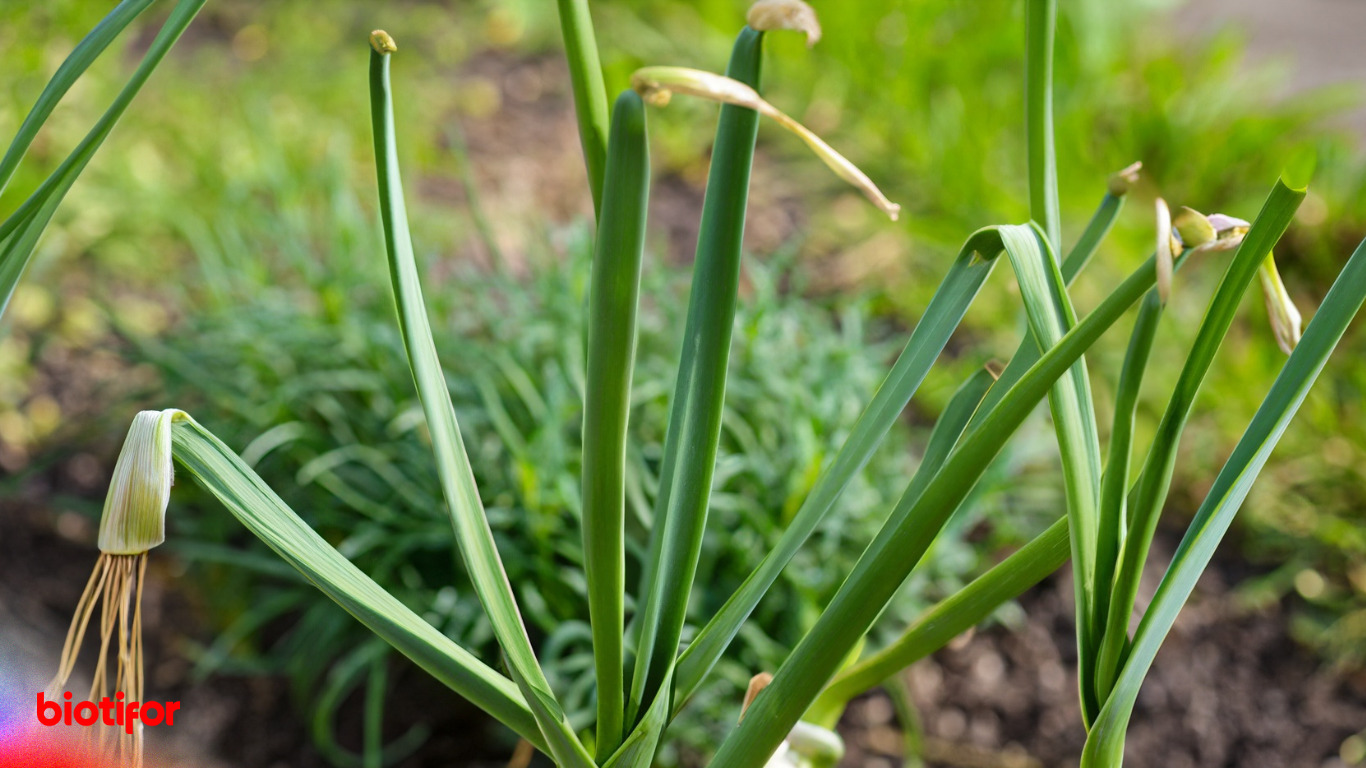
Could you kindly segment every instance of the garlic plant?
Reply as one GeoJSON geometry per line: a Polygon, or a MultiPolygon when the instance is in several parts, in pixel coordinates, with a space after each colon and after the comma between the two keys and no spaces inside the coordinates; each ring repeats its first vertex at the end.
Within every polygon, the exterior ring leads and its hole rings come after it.
{"type": "MultiPolygon", "coordinates": [[[[65,684],[96,602],[103,600],[100,628],[106,648],[118,628],[115,688],[142,696],[139,599],[147,550],[160,541],[172,459],[290,565],[396,650],[566,768],[649,768],[669,723],[697,691],[770,586],[837,503],[914,395],[996,265],[1008,262],[1020,290],[1028,332],[1004,369],[982,369],[959,388],[933,430],[924,458],[881,529],[824,610],[779,668],[764,671],[740,720],[711,759],[720,768],[829,765],[841,752],[833,729],[848,700],[944,645],[1071,559],[1076,594],[1079,697],[1087,737],[1082,766],[1120,766],[1125,730],[1140,686],[1163,639],[1269,455],[1366,296],[1366,243],[1353,254],[1303,332],[1270,255],[1305,195],[1303,179],[1277,183],[1252,223],[1158,203],[1156,252],[1084,316],[1074,308],[1067,289],[1098,250],[1137,178],[1137,164],[1112,176],[1094,216],[1070,248],[1062,241],[1052,129],[1052,59],[1057,0],[1026,0],[1026,141],[1031,223],[985,227],[967,237],[886,377],[832,455],[777,543],[706,625],[685,633],[684,620],[708,513],[742,265],[741,249],[758,120],[765,114],[801,136],[825,162],[895,219],[897,210],[862,171],[758,95],[764,29],[798,29],[813,43],[820,35],[814,11],[798,0],[760,0],[737,37],[725,76],[675,67],[641,68],[609,111],[587,0],[558,0],[596,222],[585,387],[582,533],[597,686],[596,711],[571,718],[540,667],[488,523],[429,326],[398,167],[389,74],[399,46],[382,30],[370,35],[370,89],[379,203],[398,326],[428,431],[453,537],[504,655],[506,674],[463,649],[370,579],[306,525],[236,453],[188,415],[172,410],[138,414],[119,461],[101,529],[101,558],[78,608],[56,683],[65,684]],[[625,579],[622,472],[650,176],[645,107],[672,91],[722,102],[704,200],[680,362],[643,573],[638,584],[625,579]],[[1047,398],[1062,459],[1066,513],[1031,543],[927,612],[888,647],[864,649],[867,631],[1012,435],[1047,398]],[[1200,508],[1133,635],[1129,631],[1148,551],[1167,498],[1182,432],[1247,286],[1260,274],[1275,334],[1289,357],[1200,508]],[[1196,254],[1204,261],[1231,253],[1140,469],[1133,462],[1137,397],[1175,276],[1196,254]],[[1139,307],[1118,384],[1107,448],[1103,454],[1085,353],[1137,303],[1139,307]]],[[[180,0],[125,92],[77,150],[0,228],[0,294],[10,295],[55,207],[128,103],[204,0],[180,0]]],[[[125,0],[72,54],[42,96],[0,165],[2,184],[68,86],[151,0],[125,0]]],[[[367,762],[380,764],[380,745],[366,743],[367,762]]]]}
{"type": "MultiPolygon", "coordinates": [[[[48,698],[55,699],[64,691],[76,665],[83,638],[97,606],[101,607],[99,624],[100,648],[87,701],[102,702],[111,697],[126,703],[145,701],[141,606],[149,551],[165,541],[165,518],[173,479],[171,435],[174,420],[186,418],[184,413],[173,409],[162,411],[144,411],[136,415],[120,452],[103,510],[98,537],[99,558],[78,603],[63,647],[57,674],[47,688],[48,698]],[[109,660],[112,654],[114,670],[111,686],[109,660]]],[[[122,722],[113,725],[99,720],[89,734],[95,741],[95,753],[107,764],[142,766],[143,756],[143,724],[139,719],[125,728],[122,722]]]]}

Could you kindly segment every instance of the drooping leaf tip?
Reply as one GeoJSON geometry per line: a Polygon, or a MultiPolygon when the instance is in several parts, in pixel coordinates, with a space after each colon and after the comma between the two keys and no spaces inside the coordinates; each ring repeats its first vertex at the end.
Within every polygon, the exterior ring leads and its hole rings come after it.
{"type": "Polygon", "coordinates": [[[1141,162],[1137,161],[1110,176],[1107,187],[1110,194],[1116,197],[1123,197],[1138,181],[1142,166],[1141,162]]]}
{"type": "Polygon", "coordinates": [[[1302,317],[1290,296],[1279,274],[1273,255],[1268,253],[1259,270],[1259,275],[1265,306],[1277,345],[1287,355],[1293,352],[1302,335],[1302,317]]]}
{"type": "Polygon", "coordinates": [[[185,417],[185,413],[174,408],[161,411],[142,411],[135,416],[117,460],[103,509],[97,544],[102,553],[123,555],[140,554],[162,543],[165,536],[165,516],[174,475],[171,445],[171,428],[174,421],[185,417]]]}

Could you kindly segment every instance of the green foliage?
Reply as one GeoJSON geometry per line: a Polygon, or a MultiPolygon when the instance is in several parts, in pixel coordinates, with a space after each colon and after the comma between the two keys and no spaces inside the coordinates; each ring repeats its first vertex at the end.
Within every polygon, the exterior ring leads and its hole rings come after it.
{"type": "MultiPolygon", "coordinates": [[[[150,363],[159,373],[158,401],[181,403],[245,458],[290,507],[378,583],[490,664],[498,659],[493,635],[459,563],[451,559],[449,524],[430,500],[439,497],[407,372],[379,266],[364,246],[378,237],[336,164],[323,167],[316,199],[328,202],[335,224],[311,227],[308,216],[283,219],[266,214],[295,200],[291,191],[254,187],[250,177],[224,191],[250,203],[207,215],[181,208],[188,230],[204,232],[195,256],[221,283],[192,279],[178,303],[188,310],[177,332],[154,337],[131,333],[135,363],[150,363]],[[237,259],[251,259],[253,269],[219,270],[237,259]]],[[[437,344],[493,531],[547,674],[578,722],[591,717],[593,678],[578,523],[585,318],[590,258],[585,234],[578,228],[557,234],[563,252],[540,248],[524,276],[426,257],[425,279],[437,344]]],[[[895,349],[861,301],[811,302],[789,255],[768,266],[751,261],[739,306],[709,523],[687,616],[690,628],[704,624],[748,575],[753,558],[773,547],[862,407],[895,349]]],[[[225,633],[200,659],[203,668],[291,672],[305,701],[316,701],[325,673],[365,640],[365,628],[341,618],[310,585],[282,575],[258,544],[238,550],[245,537],[192,483],[181,483],[170,545],[189,557],[225,633]],[[273,641],[259,631],[283,618],[288,629],[273,641]]],[[[826,602],[915,467],[912,433],[901,421],[791,563],[673,729],[677,749],[706,752],[727,729],[751,673],[775,668],[826,602]]],[[[638,582],[657,486],[670,389],[676,372],[688,271],[646,257],[627,458],[627,583],[638,582]]],[[[979,569],[976,547],[947,536],[887,611],[871,644],[879,647],[932,600],[950,593],[979,569]]],[[[1055,499],[1030,481],[1002,489],[1004,474],[1036,459],[1021,451],[988,482],[1001,541],[1035,530],[1055,499]]],[[[954,529],[970,528],[979,517],[964,514],[954,529]]]]}
{"type": "MultiPolygon", "coordinates": [[[[1215,290],[1137,477],[1130,477],[1133,414],[1141,397],[1136,371],[1123,373],[1118,441],[1111,446],[1114,465],[1103,482],[1091,382],[1084,356],[1155,285],[1165,303],[1174,266],[1165,233],[1156,256],[1111,288],[1083,317],[1066,287],[1077,267],[1059,261],[1069,196],[1084,188],[1059,177],[1054,133],[1065,136],[1065,119],[1053,124],[1055,71],[1065,83],[1066,65],[1054,65],[1055,0],[1027,2],[1023,174],[1008,162],[979,164],[986,186],[1006,187],[1001,178],[1026,177],[1033,223],[981,228],[959,250],[896,364],[847,435],[812,434],[815,446],[840,447],[827,467],[824,457],[782,469],[788,496],[766,507],[742,491],[734,510],[749,502],[779,530],[734,559],[744,580],[679,657],[696,621],[693,579],[714,565],[705,542],[709,514],[715,527],[730,500],[721,485],[732,479],[722,444],[734,437],[741,463],[773,460],[750,422],[760,403],[732,415],[725,392],[746,318],[737,312],[741,245],[757,115],[731,104],[721,109],[674,387],[642,379],[628,402],[626,391],[601,390],[619,413],[652,404],[669,412],[660,450],[629,431],[624,473],[603,476],[611,509],[600,508],[595,493],[588,527],[577,520],[583,490],[573,482],[591,471],[579,465],[575,428],[588,420],[589,451],[617,465],[623,461],[621,444],[603,443],[599,426],[620,437],[622,425],[592,408],[602,370],[584,364],[605,351],[596,325],[585,351],[582,308],[591,298],[598,321],[612,321],[597,274],[586,297],[585,258],[518,279],[505,272],[460,271],[459,289],[480,288],[472,298],[464,289],[429,308],[422,297],[442,282],[424,274],[407,231],[386,36],[377,39],[370,66],[375,157],[392,296],[380,289],[358,300],[314,265],[304,283],[320,286],[323,325],[348,327],[306,339],[324,355],[315,367],[277,365],[310,357],[281,346],[298,324],[255,329],[245,339],[265,346],[266,394],[235,403],[243,411],[267,406],[258,434],[237,454],[191,421],[177,427],[176,458],[268,546],[389,643],[568,766],[595,764],[583,739],[596,678],[615,689],[599,703],[612,711],[600,730],[599,762],[613,768],[642,768],[650,763],[669,720],[698,688],[757,607],[768,611],[775,595],[769,589],[808,541],[924,378],[1002,252],[1008,254],[1028,322],[1026,341],[1002,378],[984,390],[961,390],[950,420],[937,427],[926,457],[863,554],[848,568],[817,567],[830,581],[815,595],[794,591],[814,607],[773,632],[758,619],[778,673],[755,699],[749,717],[720,741],[718,763],[754,767],[789,747],[800,753],[808,708],[844,665],[857,661],[866,639],[922,562],[936,551],[1007,443],[1048,396],[1061,455],[1075,582],[1083,722],[1089,730],[1083,766],[1119,766],[1125,726],[1149,663],[1253,483],[1366,295],[1360,250],[1339,278],[1199,510],[1132,639],[1127,632],[1145,559],[1175,475],[1181,434],[1247,286],[1293,218],[1305,192],[1278,185],[1215,290]],[[444,496],[465,579],[453,591],[421,595],[423,608],[449,608],[422,618],[351,567],[347,558],[380,557],[371,568],[382,580],[396,576],[395,592],[425,589],[430,580],[412,577],[422,555],[440,558],[430,526],[444,496]],[[248,466],[283,460],[319,432],[335,440],[298,457],[283,485],[323,488],[330,500],[350,507],[350,521],[336,523],[337,550],[290,510],[248,466]],[[510,354],[526,337],[503,338],[511,295],[529,285],[538,299],[525,304],[557,321],[528,356],[510,354]],[[450,628],[463,603],[469,628],[496,642],[517,693],[487,663],[442,641],[422,619],[450,628]],[[437,335],[463,319],[488,319],[487,328],[456,327],[451,335],[467,346],[454,352],[469,369],[452,373],[439,360],[437,335]],[[503,566],[508,543],[537,524],[553,529],[511,573],[503,566]],[[507,487],[521,493],[508,504],[498,494],[481,501],[481,475],[508,465],[507,487]],[[379,441],[366,440],[352,427],[355,416],[367,412],[381,425],[379,441]],[[634,641],[635,672],[623,701],[618,686],[634,641]],[[338,361],[336,339],[358,344],[362,359],[338,361]],[[618,642],[624,611],[635,612],[624,653],[618,642]],[[316,397],[280,410],[281,392],[316,397]],[[594,606],[590,631],[577,618],[585,601],[594,606]],[[618,582],[639,583],[634,607],[618,582]],[[391,373],[405,357],[413,381],[391,373]],[[471,343],[483,332],[498,343],[487,349],[471,343]],[[541,291],[557,289],[564,306],[545,301],[541,291]],[[585,527],[586,558],[571,532],[585,527]],[[612,642],[575,645],[611,631],[612,642]],[[398,335],[384,335],[398,309],[398,335]],[[410,516],[395,511],[405,503],[420,511],[410,516]],[[387,317],[367,323],[367,310],[387,317]]],[[[204,0],[180,0],[144,63],[91,134],[0,230],[0,288],[7,298],[62,198],[115,121],[204,0]]],[[[367,676],[365,765],[382,763],[379,711],[388,681],[380,645],[355,643],[344,653],[335,644],[340,625],[312,624],[290,659],[312,680],[336,658],[320,701],[318,733],[326,751],[339,757],[326,722],[348,688],[367,676]]],[[[586,7],[561,5],[588,169],[590,197],[603,211],[604,238],[612,238],[618,225],[601,181],[603,107],[586,7]]],[[[1054,560],[1058,526],[1008,562],[928,613],[953,626],[984,616],[983,598],[1005,599],[1026,587],[1054,560]]],[[[148,356],[192,388],[212,392],[203,361],[218,349],[178,348],[143,336],[148,356]]],[[[187,302],[195,315],[243,294],[237,257],[220,258],[211,247],[195,249],[214,294],[208,302],[187,302]]],[[[233,637],[311,601],[285,587],[264,604],[246,605],[233,637]]],[[[1200,170],[1161,151],[1209,139],[1196,124],[1190,135],[1166,136],[1156,153],[1156,180],[1200,170]]],[[[762,33],[743,28],[732,60],[732,75],[756,84],[762,33]]],[[[910,211],[931,251],[945,242],[933,227],[956,223],[954,214],[922,199],[910,211]]],[[[918,654],[934,636],[917,624],[866,664],[918,654]]],[[[1070,41],[1094,65],[1072,72],[1078,83],[1110,86],[1096,76],[1107,55],[1088,43],[1070,41]]],[[[1083,262],[1117,210],[1103,205],[1074,255],[1083,262]]],[[[874,157],[916,158],[915,146],[892,148],[867,135],[859,144],[874,157]]],[[[217,545],[200,543],[198,555],[246,565],[261,560],[217,545]]],[[[1299,330],[1288,330],[1293,309],[1267,304],[1279,320],[1277,339],[1288,352],[1299,330]]],[[[1147,348],[1159,341],[1146,314],[1137,325],[1135,347],[1146,369],[1147,348]]],[[[754,380],[768,398],[782,367],[767,359],[754,380]]],[[[49,96],[60,95],[90,57],[80,52],[75,68],[59,70],[49,96]]],[[[502,253],[472,199],[471,218],[492,257],[502,253]]],[[[865,231],[866,221],[833,227],[840,240],[810,242],[818,251],[865,231]]],[[[36,134],[26,123],[4,164],[10,169],[36,134]]],[[[792,290],[785,272],[766,279],[779,303],[792,290]]],[[[988,326],[1002,326],[1013,301],[992,302],[988,326]]],[[[1294,576],[1301,594],[1326,591],[1312,573],[1294,576]]],[[[901,78],[874,74],[866,94],[875,97],[901,78]]],[[[903,54],[912,24],[880,43],[903,54]]],[[[759,525],[722,526],[730,545],[759,525]]],[[[947,82],[990,86],[990,73],[978,79],[951,72],[947,82]]],[[[753,635],[740,644],[740,668],[758,669],[743,652],[754,649],[753,635]]],[[[193,234],[193,217],[168,216],[175,229],[193,234]]],[[[648,160],[634,152],[629,176],[643,177],[648,160]]],[[[867,27],[838,36],[858,46],[870,37],[867,27]]],[[[802,381],[798,396],[822,392],[828,382],[802,381]]],[[[326,620],[326,612],[304,611],[297,626],[326,620]]],[[[1095,8],[1083,3],[1073,12],[1097,25],[1095,8]]],[[[1114,285],[1122,266],[1103,271],[1099,285],[1114,285]]],[[[768,350],[791,356],[790,348],[766,338],[768,350]]],[[[45,95],[34,115],[42,124],[51,99],[45,95]]],[[[990,208],[991,196],[961,195],[990,208]]],[[[1005,30],[1014,25],[990,19],[983,26],[1005,30]]],[[[991,112],[976,107],[957,110],[975,117],[991,112]]],[[[294,257],[291,266],[309,268],[309,257],[294,257]]],[[[907,125],[895,122],[893,136],[907,136],[907,125]]],[[[789,406],[775,420],[792,425],[789,406]]],[[[378,250],[356,240],[360,254],[378,250]]],[[[1314,153],[1298,148],[1293,154],[1304,160],[1314,153]]]]}

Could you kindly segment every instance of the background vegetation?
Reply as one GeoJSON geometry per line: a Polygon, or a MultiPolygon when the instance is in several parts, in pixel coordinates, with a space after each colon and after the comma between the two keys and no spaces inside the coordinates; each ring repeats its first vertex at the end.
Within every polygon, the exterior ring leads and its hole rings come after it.
{"type": "MultiPolygon", "coordinates": [[[[41,471],[64,472],[73,494],[54,503],[80,509],[103,481],[98,457],[71,449],[108,440],[137,405],[188,407],[238,448],[254,444],[263,475],[384,584],[444,607],[435,621],[488,651],[490,638],[450,559],[447,524],[418,500],[436,498],[410,418],[415,412],[379,266],[365,102],[365,33],[382,24],[401,41],[400,136],[443,352],[473,452],[493,436],[518,450],[477,459],[509,567],[542,568],[524,602],[565,678],[591,679],[574,621],[583,617],[581,594],[563,594],[556,563],[573,562],[579,349],[556,344],[556,333],[579,325],[586,268],[582,170],[555,22],[542,0],[404,4],[382,11],[360,0],[332,3],[326,16],[302,0],[211,2],[76,187],[17,295],[0,346],[0,495],[41,471]],[[370,551],[378,536],[399,534],[402,558],[370,551]],[[201,376],[171,377],[169,361],[188,359],[201,376]]],[[[748,268],[720,480],[726,499],[709,532],[696,615],[704,617],[747,571],[745,557],[771,536],[876,381],[891,330],[912,323],[964,235],[986,222],[1026,219],[1022,137],[1020,3],[867,0],[819,6],[826,36],[814,50],[777,35],[768,54],[766,95],[874,173],[905,214],[894,229],[818,169],[790,137],[762,128],[747,245],[757,256],[748,268]]],[[[1320,176],[1277,261],[1307,316],[1366,225],[1366,155],[1328,119],[1357,97],[1341,91],[1274,99],[1275,71],[1231,36],[1194,40],[1156,3],[1063,2],[1058,45],[1058,141],[1065,221],[1084,221],[1111,171],[1142,159],[1146,174],[1115,234],[1074,294],[1082,309],[1151,240],[1151,197],[1249,218],[1284,154],[1306,144],[1318,149],[1320,176]]],[[[1366,338],[1352,332],[1247,503],[1238,544],[1255,567],[1239,592],[1249,607],[1290,599],[1298,636],[1336,664],[1366,666],[1366,338]]],[[[679,322],[670,298],[683,290],[714,108],[681,100],[652,121],[658,188],[638,379],[638,493],[648,499],[679,322]]],[[[236,538],[221,514],[184,510],[173,519],[202,543],[181,549],[208,576],[207,613],[230,632],[201,659],[241,670],[276,666],[291,646],[344,619],[284,577],[217,567],[236,538]],[[294,615],[293,635],[260,631],[294,615]]],[[[732,0],[596,2],[610,93],[640,64],[672,63],[719,70],[746,4],[732,0]]],[[[999,467],[1010,488],[987,489],[971,542],[942,546],[930,582],[906,591],[901,614],[989,564],[992,555],[1059,507],[1050,430],[1040,420],[999,467]]],[[[1207,389],[1221,408],[1197,408],[1179,466],[1173,518],[1188,515],[1252,411],[1281,360],[1251,298],[1207,389]]],[[[51,71],[105,7],[80,0],[0,6],[0,49],[6,50],[0,133],[12,132],[51,71]]],[[[873,463],[841,521],[806,549],[812,562],[851,561],[913,466],[923,427],[979,357],[963,353],[932,372],[902,432],[873,463]]],[[[786,641],[836,587],[800,565],[733,654],[732,685],[783,655],[786,641]]],[[[136,50],[100,63],[60,111],[0,204],[12,209],[99,112],[136,50]]],[[[995,279],[966,322],[974,347],[1010,353],[1019,324],[1008,279],[995,279]]],[[[1156,348],[1186,349],[1203,304],[1200,268],[1183,271],[1156,348]]],[[[327,704],[326,663],[352,653],[345,634],[310,667],[292,669],[304,702],[327,704]]],[[[1149,373],[1151,391],[1167,391],[1178,364],[1149,373]]],[[[1123,333],[1095,352],[1117,370],[1123,333]]]]}

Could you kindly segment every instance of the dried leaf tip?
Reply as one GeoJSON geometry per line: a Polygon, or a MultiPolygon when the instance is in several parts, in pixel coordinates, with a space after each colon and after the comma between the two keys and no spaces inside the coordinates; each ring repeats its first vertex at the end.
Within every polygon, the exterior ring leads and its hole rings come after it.
{"type": "Polygon", "coordinates": [[[1142,162],[1135,162],[1111,175],[1108,181],[1108,192],[1114,197],[1123,197],[1138,181],[1142,166],[1142,162]]]}
{"type": "Polygon", "coordinates": [[[760,692],[772,682],[773,676],[767,672],[761,672],[751,677],[742,704],[740,716],[740,720],[743,721],[744,716],[748,709],[760,692]]]}
{"type": "Polygon", "coordinates": [[[1258,271],[1268,316],[1279,348],[1286,354],[1290,354],[1300,340],[1302,317],[1290,297],[1279,274],[1272,254],[1268,254],[1258,271]]]}
{"type": "Polygon", "coordinates": [[[1172,219],[1168,205],[1161,197],[1155,200],[1157,237],[1155,263],[1156,261],[1156,286],[1160,300],[1165,306],[1170,295],[1174,265],[1174,246],[1172,234],[1172,219]]]}
{"type": "Polygon", "coordinates": [[[98,539],[99,550],[105,554],[128,555],[143,553],[164,542],[165,516],[174,474],[171,447],[171,430],[173,421],[186,416],[181,410],[169,409],[161,411],[142,411],[135,416],[117,460],[103,510],[98,539]]]}
{"type": "Polygon", "coordinates": [[[631,86],[651,105],[667,104],[671,93],[678,93],[750,109],[770,118],[802,139],[815,154],[838,176],[855,187],[894,222],[898,218],[900,206],[890,201],[867,175],[813,132],[765,100],[749,85],[722,75],[683,67],[653,66],[639,69],[631,75],[631,86]]]}
{"type": "Polygon", "coordinates": [[[801,0],[758,0],[750,8],[747,14],[747,24],[752,28],[759,31],[786,30],[800,31],[805,34],[808,47],[814,46],[821,37],[821,29],[816,13],[812,7],[801,0]]]}
{"type": "Polygon", "coordinates": [[[397,46],[393,38],[385,30],[373,30],[370,35],[369,42],[374,51],[382,55],[392,54],[397,51],[397,46]]]}

